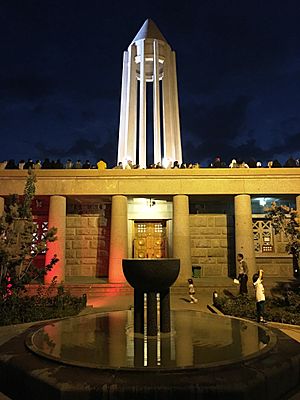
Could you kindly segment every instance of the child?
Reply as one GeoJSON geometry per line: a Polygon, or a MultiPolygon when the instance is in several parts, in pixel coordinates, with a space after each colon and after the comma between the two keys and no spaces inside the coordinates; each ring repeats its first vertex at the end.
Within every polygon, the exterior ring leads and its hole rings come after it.
{"type": "Polygon", "coordinates": [[[252,280],[253,278],[253,284],[255,289],[256,297],[257,320],[257,322],[261,322],[264,323],[266,322],[263,317],[264,313],[265,298],[264,289],[263,282],[262,284],[263,278],[263,271],[262,269],[258,271],[260,272],[254,274],[252,280]]]}
{"type": "Polygon", "coordinates": [[[195,291],[195,289],[193,283],[193,279],[188,279],[189,287],[189,294],[191,301],[190,299],[190,303],[197,303],[198,301],[198,299],[194,297],[195,291]]]}
{"type": "Polygon", "coordinates": [[[239,267],[239,271],[238,280],[240,284],[240,294],[243,295],[248,293],[247,285],[248,277],[248,269],[247,264],[244,259],[243,254],[239,253],[237,255],[237,259],[239,267]]]}

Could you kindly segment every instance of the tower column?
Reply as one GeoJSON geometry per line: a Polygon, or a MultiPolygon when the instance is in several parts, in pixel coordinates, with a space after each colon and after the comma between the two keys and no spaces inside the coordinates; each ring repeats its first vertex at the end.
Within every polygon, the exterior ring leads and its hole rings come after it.
{"type": "Polygon", "coordinates": [[[164,64],[164,68],[163,91],[163,134],[164,154],[164,158],[174,161],[172,149],[172,143],[173,145],[172,136],[171,110],[170,87],[170,51],[167,51],[164,64]]]}
{"type": "Polygon", "coordinates": [[[49,229],[53,227],[57,227],[57,240],[53,242],[47,242],[48,251],[46,253],[46,259],[45,261],[46,265],[50,263],[55,254],[59,260],[54,266],[51,271],[46,274],[44,279],[46,284],[50,284],[54,276],[57,276],[57,281],[62,283],[65,279],[65,247],[66,225],[66,198],[63,196],[57,196],[55,195],[50,197],[49,213],[48,220],[48,225],[49,229]]]}
{"type": "Polygon", "coordinates": [[[248,266],[249,272],[249,278],[256,272],[256,264],[253,235],[252,218],[251,199],[250,195],[246,194],[236,195],[234,199],[235,225],[235,231],[236,253],[242,253],[248,266]]]}
{"type": "Polygon", "coordinates": [[[158,45],[158,41],[154,39],[153,46],[153,99],[154,111],[153,116],[154,138],[154,162],[155,164],[162,161],[161,158],[161,147],[160,124],[160,101],[159,78],[159,60],[158,45]]]}
{"type": "Polygon", "coordinates": [[[136,157],[137,135],[137,124],[136,120],[137,116],[137,89],[136,66],[135,60],[136,52],[136,45],[131,45],[128,50],[129,56],[128,62],[129,64],[128,68],[127,91],[127,95],[126,124],[127,147],[125,157],[131,159],[134,165],[136,163],[136,157]]]}
{"type": "Polygon", "coordinates": [[[177,78],[176,63],[176,59],[175,52],[171,51],[171,70],[172,82],[171,81],[172,88],[172,94],[171,98],[172,104],[172,108],[174,111],[172,115],[173,117],[172,125],[173,129],[172,133],[172,137],[174,145],[174,157],[181,165],[182,161],[182,152],[180,132],[179,112],[178,97],[177,78]]]}
{"type": "Polygon", "coordinates": [[[139,163],[142,168],[146,168],[146,87],[145,64],[145,40],[142,40],[141,43],[140,67],[140,105],[139,109],[140,113],[139,120],[139,163]]]}
{"type": "Polygon", "coordinates": [[[127,282],[123,274],[122,265],[122,259],[127,258],[128,248],[128,223],[127,200],[127,196],[118,195],[112,196],[111,224],[110,246],[109,265],[109,283],[120,283],[127,282]]]}
{"type": "Polygon", "coordinates": [[[128,86],[128,53],[126,50],[123,55],[123,62],[122,81],[121,94],[120,117],[119,133],[118,152],[118,158],[117,162],[123,162],[127,154],[127,138],[126,119],[128,99],[127,84],[128,86]]]}
{"type": "Polygon", "coordinates": [[[0,217],[3,215],[4,211],[5,199],[2,197],[0,197],[0,217]]]}
{"type": "Polygon", "coordinates": [[[191,277],[192,273],[191,256],[190,232],[189,217],[189,199],[187,195],[177,195],[173,197],[173,258],[180,258],[180,271],[179,276],[176,282],[180,284],[186,283],[187,279],[191,277]]]}

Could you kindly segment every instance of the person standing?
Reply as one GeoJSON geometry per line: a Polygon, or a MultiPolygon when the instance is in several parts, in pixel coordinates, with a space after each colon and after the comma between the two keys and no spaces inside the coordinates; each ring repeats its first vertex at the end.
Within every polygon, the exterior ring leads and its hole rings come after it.
{"type": "Polygon", "coordinates": [[[263,270],[261,269],[260,268],[259,272],[254,274],[252,279],[255,290],[256,298],[256,306],[257,318],[257,322],[265,323],[264,316],[264,312],[265,298],[263,282],[263,270]]]}
{"type": "Polygon", "coordinates": [[[242,295],[247,294],[248,292],[247,286],[248,276],[248,267],[246,262],[245,261],[242,253],[238,253],[237,256],[237,260],[239,264],[239,271],[238,278],[240,285],[240,290],[239,294],[242,295]]]}
{"type": "Polygon", "coordinates": [[[189,278],[191,279],[188,279],[189,287],[189,293],[190,299],[190,303],[197,303],[198,301],[198,299],[194,297],[195,293],[195,289],[193,283],[193,279],[189,278]]]}

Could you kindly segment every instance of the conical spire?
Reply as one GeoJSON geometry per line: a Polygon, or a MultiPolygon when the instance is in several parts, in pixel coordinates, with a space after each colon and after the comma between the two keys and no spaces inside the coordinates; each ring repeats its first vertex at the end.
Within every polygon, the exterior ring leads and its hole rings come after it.
{"type": "Polygon", "coordinates": [[[132,42],[133,43],[139,40],[146,39],[155,39],[167,42],[166,40],[156,25],[151,19],[147,19],[135,37],[132,42]]]}

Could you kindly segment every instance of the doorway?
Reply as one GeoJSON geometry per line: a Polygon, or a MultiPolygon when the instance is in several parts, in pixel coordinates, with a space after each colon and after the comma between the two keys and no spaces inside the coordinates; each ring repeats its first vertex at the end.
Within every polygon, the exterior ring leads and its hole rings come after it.
{"type": "Polygon", "coordinates": [[[167,258],[167,246],[166,225],[166,221],[139,221],[134,223],[134,258],[167,258]]]}

